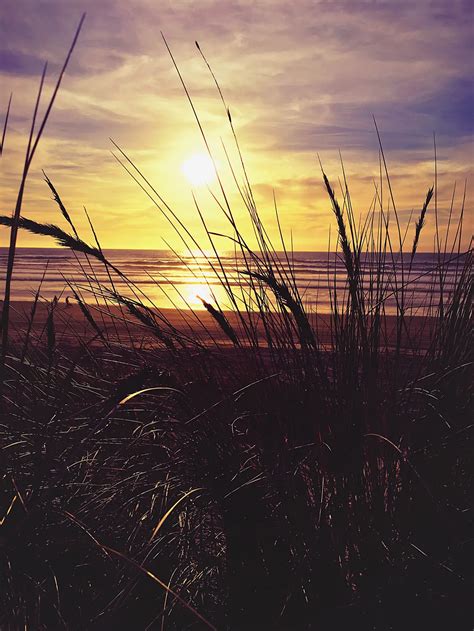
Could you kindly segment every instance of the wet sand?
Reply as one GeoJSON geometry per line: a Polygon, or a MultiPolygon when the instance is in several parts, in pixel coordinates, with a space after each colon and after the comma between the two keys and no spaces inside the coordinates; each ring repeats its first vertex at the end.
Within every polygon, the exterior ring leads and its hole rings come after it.
{"type": "MultiPolygon", "coordinates": [[[[198,341],[200,344],[212,346],[216,344],[228,346],[232,344],[211,314],[204,310],[194,311],[180,311],[173,309],[163,309],[156,313],[157,322],[165,333],[172,329],[183,337],[184,342],[198,341]]],[[[98,328],[106,339],[126,345],[141,345],[152,346],[158,343],[157,339],[146,325],[140,322],[122,307],[89,304],[88,308],[98,328]]],[[[75,346],[85,343],[94,345],[101,342],[96,328],[86,317],[77,303],[58,302],[54,309],[54,328],[56,344],[66,347],[75,346]]],[[[412,346],[418,350],[428,349],[433,329],[434,319],[421,316],[407,316],[401,344],[409,353],[412,346]]],[[[29,326],[33,302],[18,301],[11,304],[10,327],[10,336],[13,344],[22,340],[29,326]]],[[[38,302],[31,330],[32,340],[46,342],[48,313],[51,308],[50,303],[38,302]]],[[[331,348],[331,314],[312,314],[309,319],[322,347],[331,348]]],[[[385,316],[382,326],[388,349],[396,344],[396,323],[395,316],[385,316]]],[[[235,312],[225,312],[226,318],[236,332],[239,339],[246,339],[242,332],[242,324],[235,312]]],[[[264,331],[260,322],[257,327],[259,340],[264,341],[264,331]]]]}

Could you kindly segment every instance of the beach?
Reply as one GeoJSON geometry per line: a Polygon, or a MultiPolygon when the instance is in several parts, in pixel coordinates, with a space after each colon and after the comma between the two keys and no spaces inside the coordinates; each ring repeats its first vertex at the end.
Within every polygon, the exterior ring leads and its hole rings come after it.
{"type": "Polygon", "coordinates": [[[0,105],[2,182],[0,228],[0,631],[339,631],[472,630],[473,522],[474,380],[472,204],[469,141],[472,128],[472,18],[465,2],[249,2],[198,2],[5,0],[5,25],[0,67],[5,88],[0,105]]]}
{"type": "MultiPolygon", "coordinates": [[[[127,346],[144,345],[148,348],[160,347],[150,328],[128,313],[127,308],[114,305],[94,304],[87,305],[90,313],[103,335],[103,340],[98,334],[97,330],[85,316],[79,304],[70,299],[69,304],[60,300],[53,308],[56,343],[59,347],[70,348],[85,343],[93,346],[102,345],[104,339],[127,346]]],[[[227,348],[232,345],[229,339],[211,314],[205,310],[190,311],[191,310],[164,309],[151,309],[150,313],[155,314],[157,324],[165,330],[172,330],[183,336],[189,346],[195,342],[210,348],[215,347],[227,348]]],[[[425,351],[429,348],[436,319],[424,316],[407,316],[401,339],[402,348],[408,355],[416,346],[417,352],[425,351]]],[[[13,343],[22,341],[29,326],[34,301],[14,301],[11,305],[11,338],[13,343]]],[[[331,333],[332,316],[327,313],[308,315],[312,328],[317,334],[317,339],[323,350],[330,350],[332,342],[331,333]]],[[[54,303],[39,301],[36,305],[31,331],[32,339],[46,343],[47,319],[54,303]]],[[[388,351],[395,347],[397,340],[397,320],[395,316],[386,315],[381,326],[383,339],[388,351]]],[[[240,319],[235,312],[225,311],[224,315],[241,340],[244,347],[249,345],[245,341],[240,319]]],[[[266,346],[263,327],[260,322],[257,326],[262,347],[266,346]]],[[[248,318],[247,314],[243,314],[243,319],[248,318]]],[[[258,315],[254,316],[258,324],[258,315]]]]}

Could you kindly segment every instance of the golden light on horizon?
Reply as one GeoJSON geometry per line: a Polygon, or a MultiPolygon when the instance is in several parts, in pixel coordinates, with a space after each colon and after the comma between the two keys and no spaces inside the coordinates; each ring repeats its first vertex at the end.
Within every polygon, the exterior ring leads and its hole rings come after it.
{"type": "Polygon", "coordinates": [[[197,187],[211,184],[217,177],[216,171],[212,160],[209,155],[202,153],[192,156],[183,163],[181,167],[181,170],[191,185],[197,187]]]}
{"type": "Polygon", "coordinates": [[[184,293],[184,297],[189,305],[191,305],[194,307],[203,307],[202,300],[203,300],[209,303],[214,303],[214,298],[208,285],[204,284],[194,284],[186,287],[186,289],[184,293]]]}

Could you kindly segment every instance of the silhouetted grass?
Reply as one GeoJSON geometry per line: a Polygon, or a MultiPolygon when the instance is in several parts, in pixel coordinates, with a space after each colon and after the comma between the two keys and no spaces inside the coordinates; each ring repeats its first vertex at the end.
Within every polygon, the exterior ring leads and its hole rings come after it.
{"type": "MultiPolygon", "coordinates": [[[[472,387],[472,250],[461,252],[464,198],[454,236],[438,237],[437,266],[423,274],[436,288],[415,322],[411,309],[412,267],[423,227],[429,219],[433,188],[428,190],[418,221],[402,235],[387,171],[364,221],[357,222],[344,172],[341,203],[325,172],[321,177],[337,226],[338,252],[347,273],[343,289],[331,278],[330,340],[305,305],[277,215],[282,252],[277,252],[259,215],[227,104],[216,81],[238,152],[244,183],[238,185],[258,247],[252,249],[238,223],[221,181],[215,199],[228,224],[228,234],[214,232],[195,203],[216,260],[207,259],[233,310],[201,300],[225,338],[209,337],[197,313],[193,320],[183,311],[183,328],[148,302],[145,292],[108,260],[101,247],[82,240],[52,181],[46,181],[73,235],[59,227],[18,216],[0,216],[0,224],[50,238],[75,252],[84,283],[70,286],[85,321],[81,329],[56,302],[46,305],[46,321],[37,323],[43,302],[40,287],[28,315],[15,331],[10,319],[8,350],[5,346],[0,430],[3,483],[0,508],[0,626],[5,629],[198,629],[260,630],[469,628],[468,599],[472,539],[469,477],[472,387]],[[219,257],[221,239],[235,247],[233,266],[219,257]],[[88,257],[106,268],[108,282],[100,282],[88,257]],[[389,186],[390,208],[382,205],[383,186],[389,186]],[[447,272],[454,267],[454,289],[448,291],[447,272]],[[387,300],[395,300],[395,315],[387,318],[387,300]],[[126,283],[127,296],[118,292],[116,280],[126,283]],[[65,327],[76,339],[62,341],[65,327]],[[231,283],[230,270],[238,275],[239,285],[231,283]]],[[[116,142],[122,164],[170,223],[200,270],[201,260],[191,252],[206,250],[116,142]]],[[[207,148],[206,135],[180,74],[207,148]]],[[[449,221],[456,222],[452,206],[449,221]]]]}

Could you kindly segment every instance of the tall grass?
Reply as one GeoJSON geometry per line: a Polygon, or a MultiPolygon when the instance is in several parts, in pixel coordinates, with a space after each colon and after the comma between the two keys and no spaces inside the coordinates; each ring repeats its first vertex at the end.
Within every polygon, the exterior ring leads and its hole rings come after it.
{"type": "MultiPolygon", "coordinates": [[[[16,248],[16,244],[25,187],[30,167],[50,115],[64,75],[76,44],[85,18],[85,13],[81,19],[77,28],[70,47],[62,67],[41,121],[35,134],[35,125],[41,99],[43,87],[47,69],[47,64],[45,64],[41,78],[34,110],[32,120],[24,165],[11,225],[7,267],[5,281],[5,288],[1,319],[2,343],[2,351],[0,369],[2,371],[8,347],[8,342],[10,303],[11,286],[16,248]]],[[[9,100],[2,141],[2,150],[4,141],[11,101],[9,100]]]]}
{"type": "MultiPolygon", "coordinates": [[[[235,140],[243,182],[233,169],[257,248],[250,247],[219,175],[215,199],[228,224],[228,234],[214,232],[196,201],[208,243],[200,243],[130,157],[114,142],[117,159],[170,223],[198,270],[206,263],[217,279],[231,308],[202,299],[215,327],[209,337],[198,313],[182,312],[183,327],[147,300],[144,291],[109,261],[97,240],[93,246],[81,238],[52,181],[47,182],[69,230],[15,215],[0,217],[0,224],[51,238],[76,253],[85,281],[71,286],[85,322],[81,330],[55,302],[44,307],[40,288],[21,329],[3,328],[10,350],[3,346],[4,370],[1,431],[3,473],[0,558],[2,581],[0,624],[4,629],[90,628],[275,630],[338,629],[467,628],[470,528],[469,440],[472,387],[472,250],[462,251],[464,196],[458,213],[452,204],[446,235],[437,228],[437,265],[423,275],[435,285],[420,315],[412,317],[413,262],[437,187],[420,196],[420,217],[402,233],[385,157],[381,148],[381,177],[368,213],[359,223],[344,172],[340,199],[324,170],[321,180],[336,222],[337,252],[347,274],[343,287],[330,277],[331,309],[327,330],[307,308],[296,280],[293,252],[287,248],[276,210],[281,252],[274,246],[259,214],[227,103],[213,74],[235,140]],[[232,266],[220,256],[220,243],[231,243],[236,256],[232,266]],[[67,326],[76,340],[63,344],[60,332],[67,326]],[[100,281],[93,267],[104,265],[107,281],[100,281]],[[388,318],[387,301],[395,302],[395,314],[388,318]],[[448,291],[448,269],[454,279],[454,290],[448,291]],[[209,245],[214,256],[202,262],[209,245]],[[125,323],[128,339],[117,334],[125,323]]],[[[171,56],[208,151],[209,144],[179,68],[171,56]]],[[[7,291],[4,308],[14,308],[7,291]]]]}

